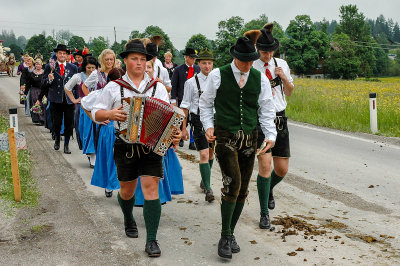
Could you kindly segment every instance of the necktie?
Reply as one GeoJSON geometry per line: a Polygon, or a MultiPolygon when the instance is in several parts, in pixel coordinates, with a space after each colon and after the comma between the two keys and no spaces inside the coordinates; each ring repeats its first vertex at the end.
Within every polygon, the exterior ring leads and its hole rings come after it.
{"type": "Polygon", "coordinates": [[[241,72],[240,72],[241,77],[239,83],[238,81],[238,85],[241,89],[242,88],[245,86],[245,73],[241,72]]]}
{"type": "MultiPolygon", "coordinates": [[[[266,68],[266,72],[267,73],[265,73],[268,79],[271,80],[273,79],[270,71],[268,68],[266,68]]],[[[268,66],[268,63],[265,63],[264,66],[267,67],[268,66]]]]}
{"type": "Polygon", "coordinates": [[[194,72],[194,68],[193,67],[189,67],[189,69],[187,79],[191,78],[192,76],[193,78],[194,72]]]}
{"type": "Polygon", "coordinates": [[[60,66],[60,75],[63,76],[64,74],[64,66],[62,63],[60,66]]]}

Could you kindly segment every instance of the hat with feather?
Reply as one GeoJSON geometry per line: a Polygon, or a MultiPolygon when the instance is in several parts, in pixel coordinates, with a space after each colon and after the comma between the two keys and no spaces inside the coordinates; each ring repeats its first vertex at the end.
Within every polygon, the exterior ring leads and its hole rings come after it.
{"type": "Polygon", "coordinates": [[[257,51],[255,47],[255,43],[257,39],[259,31],[250,31],[245,33],[245,36],[241,37],[238,38],[236,44],[230,48],[230,53],[232,57],[236,58],[241,61],[246,62],[250,62],[259,59],[260,55],[258,51],[257,51]]]}
{"type": "Polygon", "coordinates": [[[268,23],[260,30],[260,34],[257,40],[256,45],[257,49],[261,51],[274,51],[279,48],[279,43],[278,39],[274,38],[272,34],[273,28],[273,23],[268,23]]]}

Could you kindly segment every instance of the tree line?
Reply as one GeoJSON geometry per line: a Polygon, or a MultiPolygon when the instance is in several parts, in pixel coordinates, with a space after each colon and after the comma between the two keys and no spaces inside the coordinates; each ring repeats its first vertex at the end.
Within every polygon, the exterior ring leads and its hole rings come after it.
{"type": "MultiPolygon", "coordinates": [[[[285,58],[296,75],[309,75],[317,73],[324,73],[331,78],[353,79],[357,77],[386,76],[400,75],[400,28],[398,23],[381,15],[375,20],[366,18],[363,13],[359,11],[356,5],[345,5],[340,7],[339,21],[334,20],[330,21],[325,20],[313,22],[309,15],[298,15],[291,21],[285,31],[278,22],[274,22],[274,35],[280,42],[279,55],[285,58]],[[397,55],[395,60],[389,59],[389,54],[397,55]]],[[[27,40],[22,36],[16,38],[13,32],[2,31],[0,38],[5,40],[4,45],[16,51],[17,47],[29,53],[41,52],[46,59],[50,56],[49,51],[59,43],[63,43],[72,48],[79,48],[88,47],[95,56],[99,55],[104,48],[112,48],[117,54],[121,52],[127,41],[115,42],[111,45],[109,40],[102,36],[91,38],[86,42],[84,38],[73,34],[67,30],[62,30],[48,35],[44,32],[27,40]]],[[[215,65],[220,66],[232,61],[229,51],[236,39],[248,30],[260,29],[269,21],[266,15],[262,13],[258,18],[245,22],[243,18],[235,16],[219,22],[215,40],[210,40],[201,33],[193,35],[186,43],[186,47],[192,47],[198,50],[207,48],[213,51],[216,57],[215,65]]],[[[182,51],[178,51],[174,46],[169,37],[159,26],[150,25],[142,32],[133,29],[128,39],[150,37],[154,35],[161,35],[164,40],[164,45],[160,47],[160,59],[163,60],[163,55],[168,49],[172,52],[176,62],[183,63],[182,51]]]]}

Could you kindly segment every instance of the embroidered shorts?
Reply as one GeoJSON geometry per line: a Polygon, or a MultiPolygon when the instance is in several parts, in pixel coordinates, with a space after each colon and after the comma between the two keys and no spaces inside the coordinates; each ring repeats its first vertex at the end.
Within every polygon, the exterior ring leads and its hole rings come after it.
{"type": "Polygon", "coordinates": [[[215,150],[217,159],[221,168],[223,188],[221,190],[222,194],[221,198],[226,201],[244,203],[248,193],[248,187],[253,170],[255,158],[257,139],[257,129],[254,129],[249,135],[245,135],[241,129],[235,134],[216,126],[215,130],[216,142],[215,150]]]}

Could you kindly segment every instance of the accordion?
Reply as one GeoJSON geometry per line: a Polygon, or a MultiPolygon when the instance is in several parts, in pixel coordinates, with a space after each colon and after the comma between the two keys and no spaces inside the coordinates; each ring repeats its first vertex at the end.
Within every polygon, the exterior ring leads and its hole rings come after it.
{"type": "Polygon", "coordinates": [[[119,122],[119,130],[120,138],[127,143],[141,143],[157,154],[163,156],[165,155],[172,142],[172,135],[179,130],[185,116],[184,112],[179,108],[156,98],[150,97],[131,97],[131,98],[122,98],[122,108],[128,115],[128,119],[124,122],[119,122]]]}

